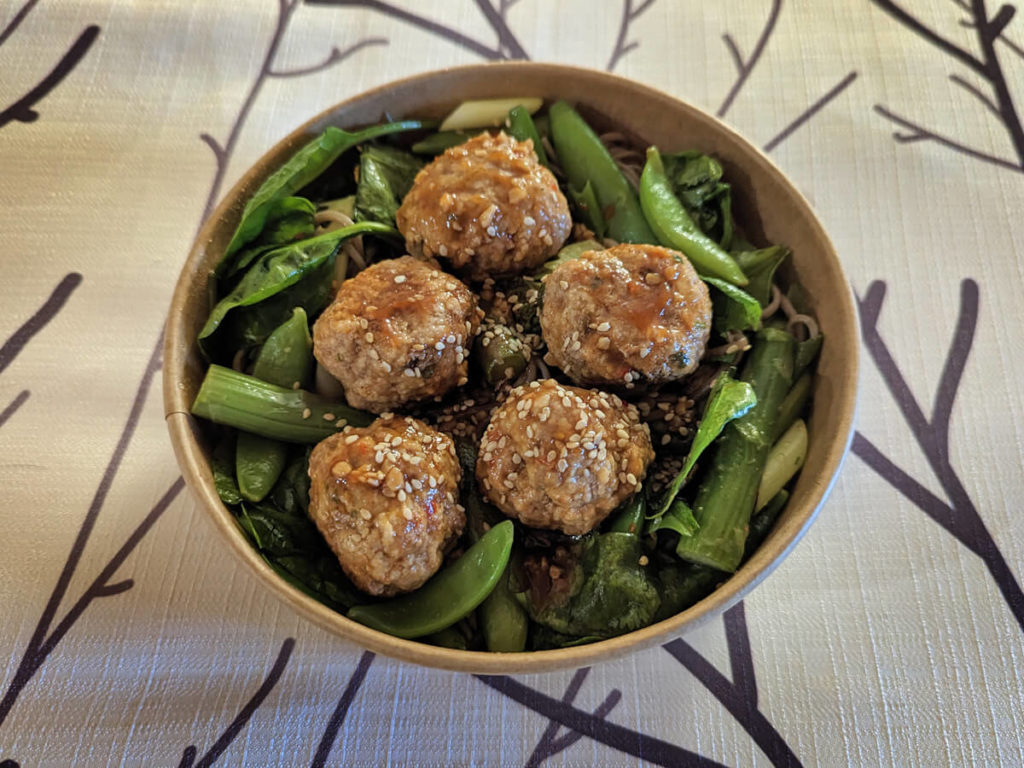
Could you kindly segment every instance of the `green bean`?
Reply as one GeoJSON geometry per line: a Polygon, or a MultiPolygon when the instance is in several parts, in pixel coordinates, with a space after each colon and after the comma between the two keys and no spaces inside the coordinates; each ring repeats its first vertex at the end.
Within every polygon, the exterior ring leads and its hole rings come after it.
{"type": "Polygon", "coordinates": [[[549,112],[552,140],[571,189],[583,190],[590,181],[607,224],[609,236],[620,242],[646,243],[655,244],[657,240],[644,216],[635,191],[597,135],[576,111],[563,100],[551,105],[549,112]]]}
{"type": "Polygon", "coordinates": [[[639,196],[643,213],[661,245],[679,250],[691,261],[699,273],[717,277],[739,286],[747,285],[748,280],[731,256],[699,229],[673,191],[657,147],[650,147],[647,151],[647,160],[641,176],[639,196]]]}
{"type": "Polygon", "coordinates": [[[765,463],[770,450],[780,403],[791,387],[795,356],[796,341],[789,333],[775,329],[763,329],[758,335],[745,363],[742,379],[752,384],[758,403],[743,416],[730,423],[723,431],[714,460],[697,493],[693,512],[701,528],[693,536],[680,539],[676,553],[685,560],[730,572],[735,571],[742,559],[749,520],[752,513],[765,463]]]}
{"type": "Polygon", "coordinates": [[[457,622],[476,608],[492,591],[504,572],[510,555],[513,539],[513,523],[506,520],[488,531],[458,559],[443,569],[415,592],[371,605],[355,606],[347,612],[348,618],[383,632],[402,638],[411,639],[434,633],[457,622]]]}
{"type": "Polygon", "coordinates": [[[760,510],[780,491],[801,468],[805,460],[807,451],[808,435],[805,422],[801,419],[797,419],[775,444],[768,455],[758,490],[755,511],[760,510]]]}
{"type": "Polygon", "coordinates": [[[639,535],[643,529],[647,508],[645,497],[642,493],[637,493],[621,506],[618,515],[613,518],[607,532],[618,532],[639,535]]]}
{"type": "Polygon", "coordinates": [[[506,123],[508,134],[520,142],[531,140],[538,160],[541,164],[547,167],[548,163],[547,157],[539,135],[529,111],[521,105],[513,108],[509,111],[506,123]]]}
{"type": "Polygon", "coordinates": [[[520,374],[525,370],[527,360],[524,354],[524,343],[511,329],[502,323],[495,323],[488,327],[485,333],[478,336],[474,344],[474,356],[489,385],[495,386],[520,374]]]}
{"type": "Polygon", "coordinates": [[[331,402],[308,391],[279,387],[225,367],[214,364],[209,367],[191,409],[193,415],[221,424],[266,437],[296,443],[315,443],[335,433],[346,425],[366,426],[374,420],[373,416],[340,403],[331,402]]]}
{"type": "MultiPolygon", "coordinates": [[[[313,363],[312,346],[306,312],[301,308],[296,308],[290,318],[272,332],[262,347],[254,365],[253,375],[262,380],[281,387],[294,389],[305,385],[310,378],[313,363]]],[[[236,474],[241,495],[250,501],[260,501],[268,494],[285,467],[288,449],[279,441],[246,432],[239,432],[236,452],[236,474]]]]}
{"type": "Polygon", "coordinates": [[[796,381],[779,406],[776,429],[772,436],[773,442],[778,440],[786,430],[788,430],[804,411],[811,394],[812,382],[812,377],[810,373],[803,373],[796,381]]]}

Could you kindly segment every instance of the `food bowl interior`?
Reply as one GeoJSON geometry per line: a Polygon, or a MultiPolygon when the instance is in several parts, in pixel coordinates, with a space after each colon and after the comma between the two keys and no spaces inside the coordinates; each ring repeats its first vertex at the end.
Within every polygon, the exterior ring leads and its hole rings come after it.
{"type": "Polygon", "coordinates": [[[548,64],[508,63],[457,68],[413,77],[369,91],[325,111],[277,144],[237,183],[203,226],[191,251],[174,294],[165,342],[164,385],[165,411],[175,450],[187,482],[231,547],[276,594],[316,623],[373,651],[430,666],[472,672],[533,672],[591,664],[663,641],[720,613],[745,595],[779,563],[809,526],[836,476],[852,435],[857,379],[857,326],[851,293],[834,249],[805,199],[761,152],[714,118],[670,96],[628,80],[598,72],[548,64]],[[441,117],[462,100],[537,95],[549,103],[562,98],[574,103],[597,130],[613,129],[669,152],[695,148],[718,157],[733,188],[735,218],[754,244],[786,244],[794,254],[785,276],[802,284],[825,337],[814,383],[807,458],[785,510],[765,542],[741,568],[708,597],[675,617],[619,637],[579,647],[511,654],[460,651],[394,638],[349,620],[283,582],[253,550],[216,494],[209,466],[209,445],[202,426],[188,413],[206,368],[194,341],[213,304],[208,287],[210,274],[230,239],[248,196],[303,144],[330,124],[348,129],[389,119],[441,117]]]}

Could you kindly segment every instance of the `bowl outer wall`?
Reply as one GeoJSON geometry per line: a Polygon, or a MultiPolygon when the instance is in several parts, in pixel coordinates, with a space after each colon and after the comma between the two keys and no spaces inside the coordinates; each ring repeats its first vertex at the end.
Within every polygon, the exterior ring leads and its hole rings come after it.
{"type": "Polygon", "coordinates": [[[529,673],[591,665],[663,642],[710,620],[740,600],[781,562],[809,527],[834,482],[852,438],[858,376],[858,328],[853,297],[835,250],[807,201],[764,154],[715,117],[658,90],[603,72],[551,64],[517,62],[465,66],[417,75],[372,89],[326,110],[281,140],[243,175],[202,226],[181,273],[172,300],[165,336],[163,385],[165,414],[175,453],[186,482],[227,544],[274,594],[322,628],[377,653],[436,668],[479,673],[529,673]],[[733,187],[736,215],[753,241],[785,243],[793,250],[792,272],[798,275],[826,338],[815,377],[807,459],[786,509],[764,543],[746,563],[707,598],[671,618],[628,634],[580,647],[512,654],[460,651],[393,637],[353,622],[282,581],[251,546],[215,492],[206,443],[189,409],[206,369],[194,341],[210,309],[207,285],[212,269],[230,239],[245,202],[266,177],[325,126],[351,127],[407,117],[441,117],[457,103],[467,99],[526,95],[577,102],[588,117],[604,118],[668,152],[695,147],[719,158],[733,187]]]}

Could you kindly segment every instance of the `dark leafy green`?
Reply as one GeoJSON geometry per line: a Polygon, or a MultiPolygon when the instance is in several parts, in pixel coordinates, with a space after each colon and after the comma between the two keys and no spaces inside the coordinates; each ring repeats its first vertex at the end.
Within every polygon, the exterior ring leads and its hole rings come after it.
{"type": "Polygon", "coordinates": [[[650,623],[660,603],[656,588],[645,567],[639,564],[643,549],[637,536],[626,533],[613,532],[589,536],[581,543],[579,556],[569,577],[571,589],[556,596],[553,592],[541,605],[535,602],[532,591],[525,592],[526,607],[533,620],[562,635],[608,637],[635,630],[650,623]]]}
{"type": "Polygon", "coordinates": [[[262,233],[268,216],[276,201],[294,194],[319,176],[345,151],[373,138],[404,131],[421,129],[426,125],[420,121],[398,121],[369,127],[353,132],[347,131],[331,126],[297,152],[262,184],[248,201],[242,215],[241,220],[226,250],[225,258],[229,257],[262,233]]]}
{"type": "Polygon", "coordinates": [[[238,274],[247,268],[259,257],[278,246],[312,237],[315,233],[315,221],[316,206],[307,199],[299,197],[286,197],[274,202],[269,211],[264,228],[258,238],[237,253],[233,259],[223,260],[217,268],[225,272],[227,276],[238,274]]]}
{"type": "Polygon", "coordinates": [[[733,221],[731,211],[731,186],[723,181],[723,170],[720,163],[714,158],[696,151],[688,151],[675,154],[662,155],[666,173],[676,194],[694,221],[704,233],[716,240],[722,248],[727,250],[732,246],[733,232],[733,221]]]}
{"type": "Polygon", "coordinates": [[[658,567],[655,581],[660,599],[660,605],[651,623],[666,619],[693,605],[711,593],[728,575],[705,566],[694,565],[673,560],[662,564],[658,567]]]}
{"type": "Polygon", "coordinates": [[[708,277],[701,278],[716,290],[711,292],[713,311],[713,327],[722,334],[728,331],[760,330],[762,305],[755,298],[742,289],[726,281],[708,277]]]}
{"type": "Polygon", "coordinates": [[[607,225],[599,203],[590,181],[588,180],[581,190],[568,185],[568,191],[576,215],[599,238],[604,238],[607,231],[607,225]]]}
{"type": "Polygon", "coordinates": [[[360,171],[355,203],[354,220],[359,221],[375,221],[394,227],[396,213],[404,197],[411,187],[417,173],[423,166],[423,162],[414,155],[396,148],[385,146],[367,145],[360,154],[360,171]]]}
{"type": "Polygon", "coordinates": [[[783,263],[790,254],[789,249],[782,246],[771,246],[767,248],[749,251],[735,252],[732,255],[747,277],[749,282],[745,288],[746,292],[755,298],[763,307],[770,303],[772,296],[771,287],[776,269],[783,263]]]}
{"type": "Polygon", "coordinates": [[[235,477],[234,468],[235,461],[234,452],[234,441],[229,438],[221,441],[215,449],[211,457],[211,468],[217,493],[225,505],[231,506],[240,503],[242,499],[235,477]]]}
{"type": "Polygon", "coordinates": [[[479,131],[454,130],[437,132],[412,145],[411,151],[417,154],[430,155],[437,155],[452,147],[460,145],[479,133],[479,131]]]}
{"type": "Polygon", "coordinates": [[[693,515],[692,510],[685,502],[677,498],[672,503],[666,512],[656,516],[649,521],[647,528],[647,533],[654,533],[661,530],[670,530],[682,536],[693,536],[700,527],[693,515]]]}

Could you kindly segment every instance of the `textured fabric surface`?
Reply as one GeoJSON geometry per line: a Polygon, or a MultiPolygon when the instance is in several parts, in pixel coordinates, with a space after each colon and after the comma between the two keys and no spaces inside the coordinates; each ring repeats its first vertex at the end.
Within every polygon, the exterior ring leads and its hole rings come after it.
{"type": "Polygon", "coordinates": [[[539,0],[297,1],[104,0],[8,0],[0,5],[0,416],[0,766],[341,765],[1024,765],[1024,523],[1021,516],[1024,403],[1020,352],[1024,190],[1024,24],[1009,5],[972,0],[679,0],[544,3],[539,0]],[[812,200],[836,245],[861,305],[864,348],[858,433],[843,473],[813,528],[782,566],[740,606],[683,639],[586,671],[488,678],[442,673],[374,657],[311,626],[267,594],[227,551],[181,485],[160,411],[158,339],[174,281],[200,220],[231,182],[269,146],[309,116],[354,93],[405,75],[454,64],[523,57],[613,69],[718,113],[762,147],[812,200]]]}

